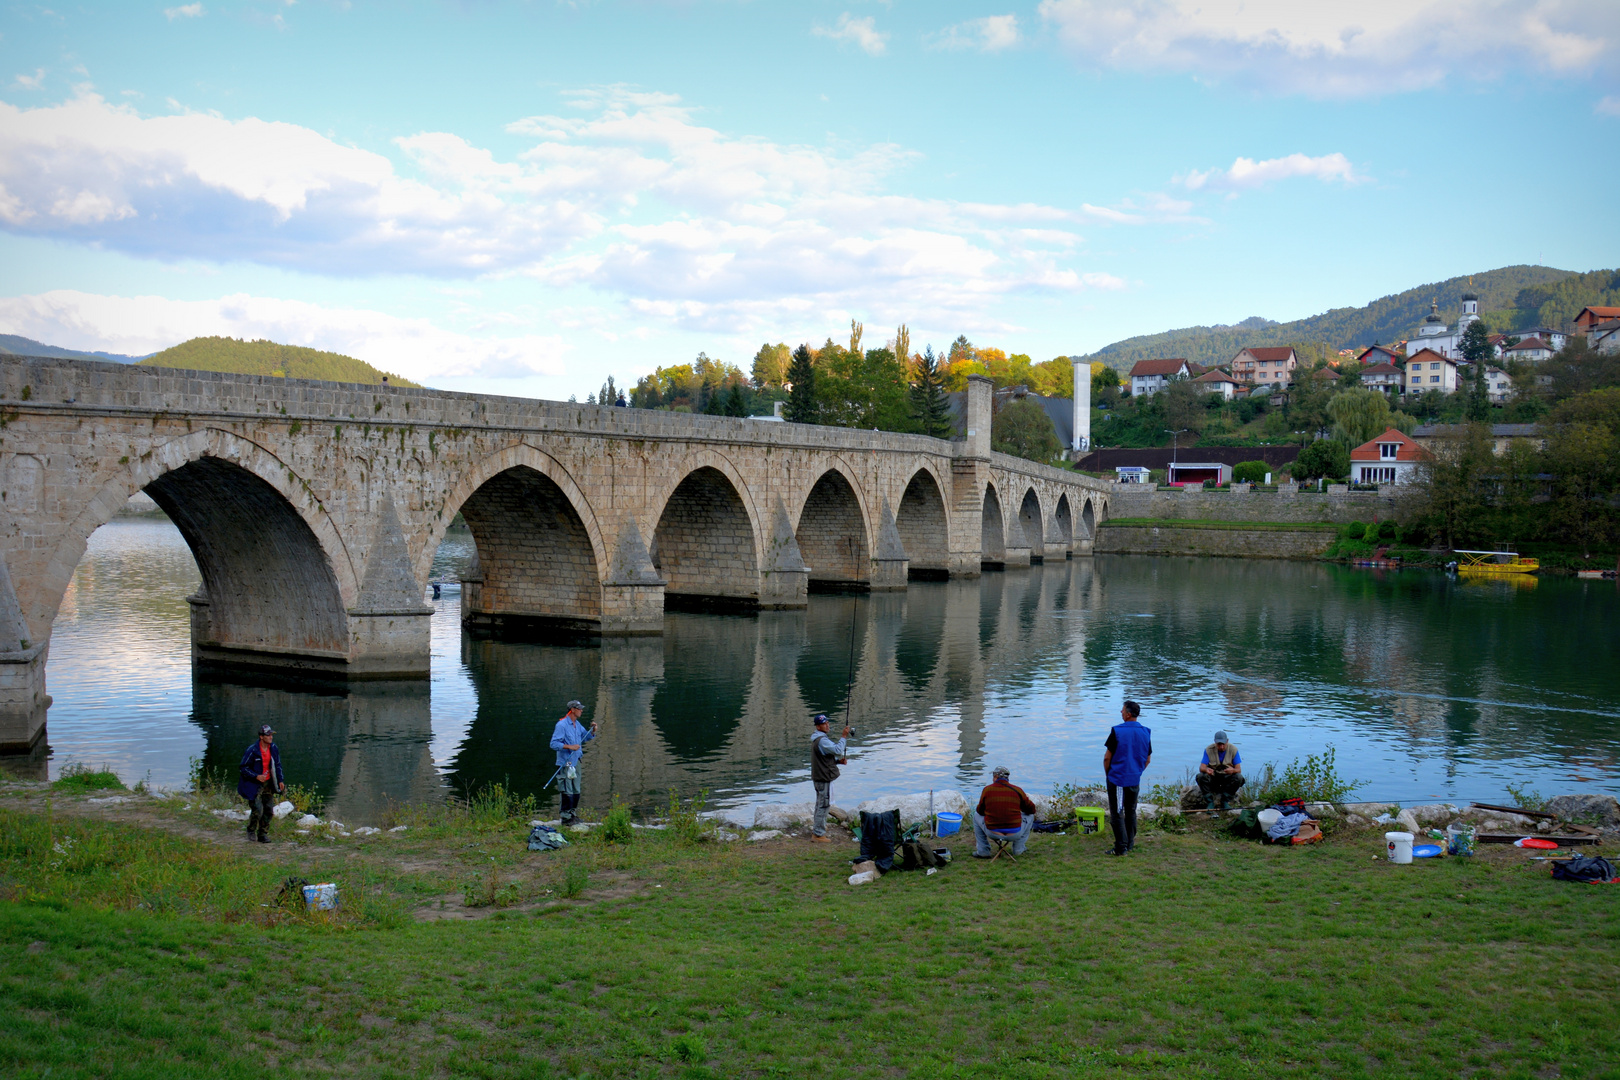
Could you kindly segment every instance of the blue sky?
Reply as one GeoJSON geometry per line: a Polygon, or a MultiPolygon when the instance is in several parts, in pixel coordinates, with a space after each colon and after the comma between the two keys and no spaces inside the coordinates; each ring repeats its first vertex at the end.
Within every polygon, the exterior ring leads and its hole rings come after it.
{"type": "Polygon", "coordinates": [[[201,3],[10,5],[0,8],[0,330],[66,346],[143,354],[202,333],[260,337],[338,350],[439,387],[564,399],[705,353],[746,366],[760,343],[844,337],[858,318],[870,343],[909,323],[914,343],[941,346],[959,334],[1040,360],[1175,326],[1309,315],[1449,276],[1529,261],[1580,271],[1615,265],[1620,127],[1620,6],[1609,0],[1475,0],[1264,4],[1234,0],[1050,0],[1025,4],[704,2],[201,3]]]}

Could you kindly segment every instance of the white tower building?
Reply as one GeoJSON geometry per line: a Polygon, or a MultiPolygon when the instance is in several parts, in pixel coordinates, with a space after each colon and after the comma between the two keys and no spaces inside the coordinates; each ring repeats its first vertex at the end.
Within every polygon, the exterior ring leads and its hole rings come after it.
{"type": "Polygon", "coordinates": [[[1088,451],[1090,440],[1090,407],[1089,403],[1091,376],[1089,360],[1081,356],[1070,356],[1073,367],[1073,444],[1071,448],[1077,455],[1088,451]]]}

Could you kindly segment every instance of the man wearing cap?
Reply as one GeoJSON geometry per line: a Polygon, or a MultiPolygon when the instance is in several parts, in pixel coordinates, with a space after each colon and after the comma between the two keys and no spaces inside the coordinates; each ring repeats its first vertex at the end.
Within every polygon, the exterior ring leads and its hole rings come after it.
{"type": "Polygon", "coordinates": [[[1196,778],[1197,785],[1205,797],[1207,808],[1216,808],[1218,798],[1220,809],[1225,809],[1231,796],[1236,794],[1247,781],[1241,774],[1241,757],[1236,746],[1228,741],[1227,733],[1223,730],[1214,733],[1212,744],[1206,747],[1196,778]]]}
{"type": "Polygon", "coordinates": [[[584,744],[597,736],[597,725],[594,721],[587,730],[579,721],[584,707],[579,700],[567,702],[565,715],[557,721],[549,746],[556,751],[557,784],[561,799],[560,822],[565,825],[573,823],[576,819],[576,810],[580,801],[580,764],[584,744]]]}
{"type": "Polygon", "coordinates": [[[240,764],[238,791],[249,803],[250,813],[246,829],[248,840],[268,844],[268,828],[274,817],[275,796],[286,789],[273,727],[267,724],[260,727],[258,739],[245,750],[240,764]]]}
{"type": "Polygon", "coordinates": [[[1010,770],[1004,765],[994,767],[992,783],[982,789],[981,797],[972,816],[976,845],[974,858],[992,859],[989,830],[1020,829],[1013,842],[1012,852],[1014,856],[1023,854],[1033,825],[1036,809],[1034,803],[1022,789],[1010,783],[1010,770]]]}
{"type": "Polygon", "coordinates": [[[830,719],[824,714],[818,714],[813,719],[814,732],[811,737],[811,775],[816,797],[813,819],[813,842],[830,843],[830,838],[826,834],[826,820],[831,803],[831,784],[840,775],[839,764],[846,762],[846,744],[853,731],[846,725],[839,740],[835,741],[830,738],[830,719]]]}
{"type": "Polygon", "coordinates": [[[1114,838],[1114,847],[1105,853],[1121,857],[1133,847],[1137,828],[1136,812],[1141,776],[1152,760],[1151,730],[1139,722],[1140,704],[1127,699],[1121,708],[1121,723],[1114,726],[1106,741],[1103,762],[1106,776],[1110,823],[1114,838]]]}

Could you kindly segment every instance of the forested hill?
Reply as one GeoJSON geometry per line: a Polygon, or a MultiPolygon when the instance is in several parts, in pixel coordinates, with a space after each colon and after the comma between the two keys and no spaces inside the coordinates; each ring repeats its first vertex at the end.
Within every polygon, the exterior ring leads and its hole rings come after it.
{"type": "Polygon", "coordinates": [[[199,337],[184,342],[140,361],[142,365],[328,381],[377,384],[386,375],[393,386],[414,387],[418,385],[349,356],[297,346],[283,345],[266,340],[247,341],[224,337],[199,337]]]}
{"type": "Polygon", "coordinates": [[[1198,326],[1130,338],[1104,347],[1091,356],[1125,373],[1139,360],[1161,357],[1182,357],[1205,364],[1226,363],[1244,346],[1320,343],[1334,350],[1410,339],[1429,312],[1431,301],[1437,301],[1448,324],[1455,321],[1464,292],[1477,293],[1488,328],[1502,333],[1539,325],[1568,330],[1573,317],[1586,305],[1620,305],[1620,270],[1602,270],[1579,274],[1547,267],[1519,265],[1419,286],[1372,302],[1364,307],[1334,309],[1309,318],[1280,323],[1255,316],[1235,325],[1198,326]]]}
{"type": "Polygon", "coordinates": [[[113,353],[80,351],[52,346],[18,335],[0,334],[0,355],[6,354],[38,357],[136,363],[141,357],[113,353]]]}

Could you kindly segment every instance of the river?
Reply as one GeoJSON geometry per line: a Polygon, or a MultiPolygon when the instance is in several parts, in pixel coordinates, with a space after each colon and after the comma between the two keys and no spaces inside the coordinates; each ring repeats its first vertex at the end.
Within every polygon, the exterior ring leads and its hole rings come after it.
{"type": "MultiPolygon", "coordinates": [[[[49,774],[72,762],[111,767],[127,782],[184,787],[193,763],[229,774],[260,723],[275,724],[290,779],[317,785],[346,824],[376,819],[390,802],[434,798],[497,781],[538,792],[554,770],[548,735],[566,699],[579,697],[603,731],[585,759],[586,806],[603,806],[610,791],[643,808],[706,789],[711,805],[810,799],[806,753],[814,711],[849,717],[858,732],[835,801],[946,788],[974,791],[998,762],[1031,791],[1100,779],[1102,744],[1124,698],[1140,701],[1156,752],[1144,785],[1181,778],[1218,727],[1240,747],[1248,770],[1335,748],[1340,773],[1364,781],[1355,797],[1395,801],[1501,801],[1514,783],[1548,794],[1620,790],[1620,602],[1614,581],[1471,582],[1428,571],[1372,571],[1298,562],[1105,556],[948,582],[916,582],[904,594],[813,595],[808,611],[733,615],[669,612],[664,636],[579,645],[479,641],[461,631],[453,592],[434,604],[431,680],[337,691],[193,675],[186,597],[199,577],[184,540],[164,517],[120,517],[95,533],[62,603],[49,651],[49,774]]],[[[470,553],[470,536],[453,532],[437,555],[435,577],[447,573],[470,553]]]]}

